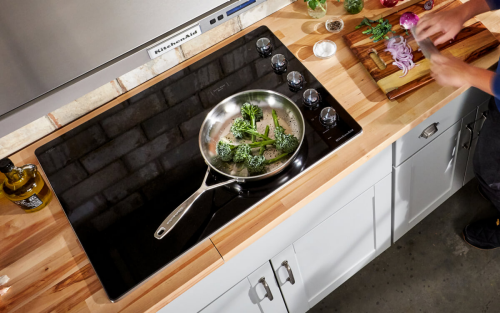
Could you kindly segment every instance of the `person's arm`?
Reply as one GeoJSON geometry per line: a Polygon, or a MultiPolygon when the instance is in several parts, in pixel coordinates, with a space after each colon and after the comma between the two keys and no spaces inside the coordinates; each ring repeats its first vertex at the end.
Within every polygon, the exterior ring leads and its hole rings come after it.
{"type": "Polygon", "coordinates": [[[464,85],[472,86],[482,90],[491,95],[498,97],[500,96],[500,75],[488,70],[472,66],[458,59],[438,54],[432,56],[431,61],[431,75],[440,85],[447,86],[460,87],[464,85]]]}
{"type": "Polygon", "coordinates": [[[490,11],[499,9],[500,1],[496,0],[470,0],[456,9],[463,9],[465,21],[469,20],[477,15],[490,11]]]}
{"type": "Polygon", "coordinates": [[[495,97],[500,96],[500,84],[499,75],[489,70],[484,69],[472,66],[470,66],[469,74],[468,74],[467,78],[469,85],[477,88],[495,97]]]}
{"type": "Polygon", "coordinates": [[[438,33],[442,33],[441,36],[434,40],[434,44],[437,45],[445,42],[454,38],[462,28],[464,23],[468,20],[479,14],[500,8],[500,0],[471,0],[453,9],[425,15],[419,22],[416,29],[417,39],[419,41],[438,33]]]}

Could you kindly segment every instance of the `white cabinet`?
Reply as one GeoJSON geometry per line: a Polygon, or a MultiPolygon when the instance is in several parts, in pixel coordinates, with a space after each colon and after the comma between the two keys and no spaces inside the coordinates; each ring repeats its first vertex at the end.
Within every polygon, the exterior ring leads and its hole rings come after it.
{"type": "Polygon", "coordinates": [[[355,199],[332,215],[298,240],[293,243],[292,247],[272,258],[272,263],[281,285],[281,289],[285,300],[291,313],[304,312],[317,303],[373,259],[390,245],[391,233],[391,178],[389,174],[378,183],[367,190],[355,199]],[[281,264],[285,260],[289,262],[298,286],[294,288],[289,281],[283,281],[284,277],[289,277],[281,264]]]}
{"type": "Polygon", "coordinates": [[[465,168],[463,168],[462,174],[456,172],[456,164],[459,138],[461,126],[461,121],[459,121],[436,138],[426,146],[408,159],[394,170],[394,240],[396,241],[417,223],[419,222],[450,196],[455,191],[454,182],[454,177],[459,177],[463,182],[465,168]]]}
{"type": "Polygon", "coordinates": [[[232,313],[236,312],[241,313],[288,313],[279,288],[276,282],[271,265],[267,262],[247,277],[234,286],[199,312],[204,313],[232,313]]]}
{"type": "Polygon", "coordinates": [[[393,226],[393,241],[397,240],[435,209],[466,183],[474,176],[472,163],[478,132],[484,120],[483,112],[488,108],[489,95],[475,88],[470,88],[413,129],[394,143],[393,173],[394,177],[393,208],[394,221],[393,226]]]}

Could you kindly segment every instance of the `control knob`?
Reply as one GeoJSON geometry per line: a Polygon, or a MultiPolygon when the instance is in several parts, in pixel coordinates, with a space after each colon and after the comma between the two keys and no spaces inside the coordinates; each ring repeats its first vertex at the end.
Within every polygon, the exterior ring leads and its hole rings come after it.
{"type": "Polygon", "coordinates": [[[321,95],[314,89],[307,89],[303,94],[303,103],[305,107],[312,108],[317,107],[321,101],[321,95]]]}
{"type": "Polygon", "coordinates": [[[282,74],[286,72],[287,68],[288,62],[284,55],[280,54],[275,54],[271,59],[271,64],[273,69],[276,74],[282,74]]]}
{"type": "Polygon", "coordinates": [[[303,76],[300,72],[296,71],[291,71],[287,76],[287,80],[290,91],[295,92],[296,92],[302,88],[305,81],[303,76]]]}
{"type": "Polygon", "coordinates": [[[320,115],[320,121],[324,126],[329,127],[333,127],[337,124],[338,117],[337,113],[335,109],[331,107],[326,107],[321,110],[320,115]]]}
{"type": "Polygon", "coordinates": [[[271,56],[273,48],[271,42],[268,38],[264,37],[259,39],[256,41],[256,48],[259,54],[262,58],[265,58],[271,56]]]}

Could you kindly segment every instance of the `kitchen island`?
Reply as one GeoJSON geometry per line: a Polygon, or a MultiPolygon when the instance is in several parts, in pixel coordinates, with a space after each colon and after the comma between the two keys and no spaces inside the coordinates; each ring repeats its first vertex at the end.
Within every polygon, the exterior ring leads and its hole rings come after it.
{"type": "MultiPolygon", "coordinates": [[[[25,312],[58,311],[82,312],[157,311],[215,270],[231,260],[313,200],[371,159],[467,89],[444,88],[432,83],[395,101],[389,101],[343,42],[340,34],[332,35],[325,30],[320,21],[308,18],[304,2],[295,2],[276,13],[140,86],[10,157],[16,164],[37,163],[34,153],[36,148],[140,92],[261,25],[267,25],[280,39],[307,67],[362,127],[363,134],[326,159],[315,166],[270,197],[191,250],[116,304],[109,301],[58,202],[54,200],[46,209],[34,214],[24,214],[4,198],[0,199],[1,230],[0,237],[0,275],[10,275],[12,288],[7,295],[1,298],[0,308],[6,312],[15,311],[25,312]],[[335,41],[338,47],[336,56],[327,60],[320,60],[313,55],[312,48],[315,42],[326,38],[335,41]]],[[[367,1],[362,14],[372,17],[385,16],[398,9],[384,9],[375,1],[367,1]]],[[[479,18],[496,37],[500,29],[500,13],[487,13],[479,18]]],[[[498,49],[473,63],[487,69],[499,60],[500,50],[498,49]]],[[[329,2],[328,16],[342,14],[343,10],[342,3],[329,2]]],[[[362,17],[358,16],[344,16],[346,31],[354,28],[362,17]]],[[[416,1],[400,3],[398,8],[405,7],[416,1]]]]}

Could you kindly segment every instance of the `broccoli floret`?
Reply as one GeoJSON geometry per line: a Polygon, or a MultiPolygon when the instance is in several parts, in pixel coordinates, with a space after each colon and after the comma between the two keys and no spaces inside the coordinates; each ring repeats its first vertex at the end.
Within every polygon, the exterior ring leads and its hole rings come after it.
{"type": "Polygon", "coordinates": [[[227,162],[233,159],[234,153],[234,149],[237,147],[223,141],[219,141],[216,148],[217,155],[219,156],[222,161],[226,161],[227,162]]]}
{"type": "MultiPolygon", "coordinates": [[[[228,162],[232,160],[235,154],[235,149],[237,149],[238,145],[232,145],[228,143],[221,140],[217,144],[216,148],[216,152],[219,157],[222,161],[228,162]]],[[[261,146],[271,145],[275,144],[275,140],[269,140],[265,141],[261,141],[253,143],[246,145],[250,148],[263,147],[261,146]]]]}
{"type": "Polygon", "coordinates": [[[236,147],[233,159],[233,161],[237,163],[245,161],[248,158],[252,156],[251,153],[251,147],[247,144],[243,144],[236,147]]]}
{"type": "Polygon", "coordinates": [[[260,173],[264,171],[265,167],[265,162],[266,160],[264,156],[258,155],[257,156],[253,156],[249,158],[245,161],[245,165],[247,168],[249,173],[251,174],[260,173]]]}
{"type": "Polygon", "coordinates": [[[246,132],[247,129],[252,129],[252,126],[251,126],[249,121],[245,120],[242,118],[236,118],[233,123],[233,124],[230,129],[231,133],[233,134],[235,138],[240,139],[244,138],[247,133],[246,132]]]}
{"type": "Polygon", "coordinates": [[[256,122],[260,121],[263,117],[263,112],[261,108],[256,105],[253,105],[247,102],[242,105],[241,109],[241,113],[244,119],[247,120],[251,121],[253,125],[253,120],[256,122]]]}
{"type": "MultiPolygon", "coordinates": [[[[241,108],[241,113],[244,119],[250,121],[250,123],[253,129],[256,130],[256,122],[260,121],[263,117],[263,112],[261,108],[256,105],[253,105],[249,103],[244,103],[241,108]]],[[[256,141],[255,140],[255,135],[252,134],[252,142],[256,141]]]]}
{"type": "Polygon", "coordinates": [[[288,153],[284,153],[272,159],[268,160],[265,159],[265,157],[260,155],[254,156],[249,157],[245,162],[245,166],[246,166],[250,174],[254,174],[263,172],[265,169],[265,165],[271,164],[275,162],[288,155],[288,153]]]}
{"type": "Polygon", "coordinates": [[[278,118],[274,109],[272,114],[275,125],[275,133],[274,131],[276,141],[275,145],[277,149],[283,152],[288,153],[292,153],[298,148],[299,144],[299,140],[295,136],[290,134],[286,134],[284,128],[279,125],[278,118]]]}
{"type": "Polygon", "coordinates": [[[297,138],[294,136],[290,134],[282,134],[279,140],[277,139],[275,145],[277,149],[283,152],[290,153],[294,152],[297,148],[299,146],[299,142],[297,138]]]}
{"type": "Polygon", "coordinates": [[[241,118],[236,118],[233,123],[233,124],[230,129],[233,135],[238,139],[242,139],[243,138],[245,134],[251,135],[257,137],[263,138],[265,140],[272,140],[266,135],[258,133],[256,130],[255,131],[248,121],[244,120],[241,118]]]}
{"type": "Polygon", "coordinates": [[[276,126],[275,129],[274,134],[276,139],[277,138],[283,136],[285,133],[285,131],[283,127],[281,126],[276,126]]]}

